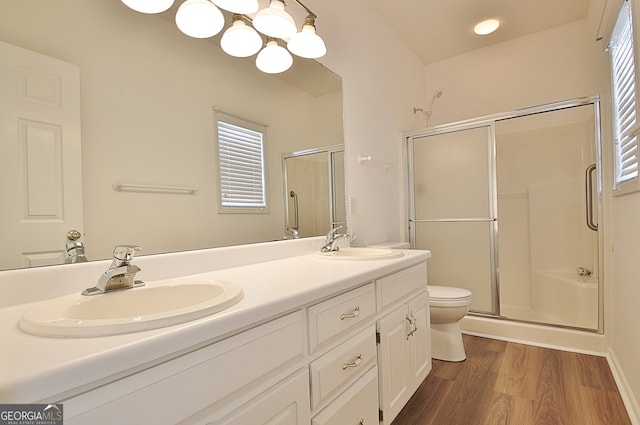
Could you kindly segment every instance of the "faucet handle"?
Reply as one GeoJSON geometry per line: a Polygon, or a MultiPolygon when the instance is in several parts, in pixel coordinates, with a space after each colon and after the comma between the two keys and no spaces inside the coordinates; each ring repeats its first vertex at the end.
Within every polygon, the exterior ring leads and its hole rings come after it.
{"type": "Polygon", "coordinates": [[[338,226],[330,230],[326,235],[326,243],[329,243],[333,241],[338,230],[342,228],[342,226],[338,226]]]}
{"type": "Polygon", "coordinates": [[[134,245],[118,245],[114,247],[113,254],[114,260],[117,260],[125,264],[129,263],[134,257],[136,252],[143,250],[140,246],[134,245]]]}

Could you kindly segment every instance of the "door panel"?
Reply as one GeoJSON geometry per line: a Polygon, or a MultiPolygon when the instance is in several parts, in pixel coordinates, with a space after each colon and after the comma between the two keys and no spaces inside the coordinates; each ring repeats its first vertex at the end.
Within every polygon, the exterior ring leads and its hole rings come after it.
{"type": "Polygon", "coordinates": [[[0,219],[0,231],[5,239],[13,242],[4,244],[0,253],[0,269],[10,269],[37,265],[60,264],[65,261],[65,235],[71,228],[82,232],[83,228],[80,114],[80,89],[79,70],[77,66],[5,43],[0,41],[0,144],[3,152],[0,169],[0,189],[4,200],[19,198],[20,202],[8,202],[3,206],[0,219]],[[9,158],[21,158],[14,162],[9,158]]]}
{"type": "Polygon", "coordinates": [[[417,219],[490,217],[490,182],[489,166],[490,150],[489,128],[480,127],[414,139],[413,150],[415,188],[415,214],[417,219]]]}
{"type": "Polygon", "coordinates": [[[429,260],[427,281],[431,285],[440,285],[464,288],[472,291],[472,303],[470,308],[475,311],[491,313],[495,310],[494,301],[491,286],[493,279],[492,234],[494,230],[494,222],[417,222],[415,226],[416,241],[420,243],[423,248],[431,250],[433,257],[429,260]]]}
{"type": "Polygon", "coordinates": [[[473,292],[471,310],[485,313],[497,313],[495,259],[493,250],[496,228],[493,203],[494,189],[492,127],[484,124],[437,134],[414,138],[409,144],[412,157],[413,181],[409,182],[414,194],[411,223],[411,235],[414,248],[431,250],[432,254],[428,269],[428,282],[432,285],[454,286],[467,289],[473,292]]]}

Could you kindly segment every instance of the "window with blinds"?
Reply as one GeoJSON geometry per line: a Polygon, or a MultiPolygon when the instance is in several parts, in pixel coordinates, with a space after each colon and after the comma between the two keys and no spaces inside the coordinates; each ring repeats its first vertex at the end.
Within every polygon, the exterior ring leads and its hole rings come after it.
{"type": "Polygon", "coordinates": [[[267,206],[264,159],[264,128],[258,125],[240,124],[229,116],[217,120],[219,173],[220,206],[224,209],[247,210],[258,212],[265,210],[267,206]]]}
{"type": "Polygon", "coordinates": [[[615,129],[615,175],[614,188],[619,189],[626,182],[638,179],[638,127],[636,121],[636,85],[633,32],[630,2],[626,1],[621,10],[614,28],[609,46],[612,70],[614,123],[615,129]]]}

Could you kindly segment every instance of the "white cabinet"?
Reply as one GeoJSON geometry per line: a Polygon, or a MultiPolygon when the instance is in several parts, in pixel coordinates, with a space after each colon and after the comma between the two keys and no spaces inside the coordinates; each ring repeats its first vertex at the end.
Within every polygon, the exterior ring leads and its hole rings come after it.
{"type": "Polygon", "coordinates": [[[195,418],[215,414],[219,417],[269,388],[303,366],[305,330],[302,311],[298,311],[159,365],[142,371],[75,397],[63,401],[65,409],[65,424],[151,424],[202,423],[195,418]],[[200,413],[191,418],[196,412],[200,413]]]}
{"type": "Polygon", "coordinates": [[[224,419],[214,422],[205,421],[206,425],[305,425],[309,423],[310,417],[308,382],[307,370],[303,370],[288,378],[257,398],[248,402],[239,409],[224,419]]]}
{"type": "Polygon", "coordinates": [[[302,306],[296,311],[157,365],[132,373],[123,372],[122,378],[74,397],[61,400],[65,405],[65,424],[140,424],[144,423],[190,425],[359,425],[378,424],[381,410],[384,424],[390,424],[426,376],[431,368],[428,296],[426,290],[426,263],[422,262],[330,297],[302,306]]]}
{"type": "Polygon", "coordinates": [[[308,308],[309,326],[309,348],[311,353],[315,353],[320,349],[338,341],[338,338],[360,325],[374,322],[376,311],[376,297],[374,285],[370,283],[314,305],[308,308]]]}
{"type": "Polygon", "coordinates": [[[311,407],[315,415],[312,420],[312,425],[320,425],[374,423],[390,424],[426,377],[431,368],[429,305],[426,284],[426,263],[421,263],[377,279],[374,284],[368,284],[309,307],[308,311],[311,354],[333,346],[310,364],[311,396],[311,407]],[[375,383],[370,382],[371,376],[376,376],[375,383]],[[374,363],[369,359],[376,356],[374,363]],[[361,329],[354,335],[354,329],[361,329]],[[369,409],[375,406],[373,414],[369,409]],[[371,401],[372,394],[376,397],[371,401]]]}
{"type": "Polygon", "coordinates": [[[378,388],[376,367],[372,367],[357,381],[328,406],[312,419],[312,425],[378,425],[378,388]]]}
{"type": "Polygon", "coordinates": [[[377,421],[377,381],[370,378],[377,374],[377,351],[375,335],[376,303],[375,287],[373,283],[369,283],[308,307],[310,354],[317,356],[309,364],[310,375],[311,409],[315,415],[312,424],[358,424],[363,415],[369,417],[373,414],[377,421]],[[361,393],[362,388],[368,388],[368,392],[361,393]],[[371,385],[375,390],[375,394],[371,395],[371,385]],[[363,382],[365,373],[369,378],[363,382]],[[357,419],[352,415],[360,415],[357,419]],[[361,406],[356,403],[366,403],[361,406]]]}
{"type": "Polygon", "coordinates": [[[324,402],[334,396],[354,381],[368,369],[376,363],[376,343],[374,326],[372,324],[354,337],[350,338],[310,364],[312,409],[316,409],[324,402]]]}
{"type": "Polygon", "coordinates": [[[390,424],[426,377],[431,368],[429,308],[429,299],[425,289],[413,297],[399,305],[377,322],[378,341],[379,392],[382,424],[390,424]]]}

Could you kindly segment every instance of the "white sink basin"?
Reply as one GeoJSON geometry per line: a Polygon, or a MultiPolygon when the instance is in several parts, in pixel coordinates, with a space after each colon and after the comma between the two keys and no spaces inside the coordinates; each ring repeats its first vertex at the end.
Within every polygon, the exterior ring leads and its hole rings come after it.
{"type": "Polygon", "coordinates": [[[182,323],[204,317],[221,311],[235,304],[243,298],[243,290],[238,286],[227,282],[205,279],[189,279],[185,278],[150,282],[141,287],[90,296],[84,296],[78,293],[49,300],[36,304],[24,313],[18,326],[25,332],[36,335],[58,337],[92,337],[128,333],[159,328],[182,323]]]}
{"type": "Polygon", "coordinates": [[[330,252],[318,252],[315,254],[321,257],[334,260],[374,260],[389,259],[401,257],[405,254],[400,250],[381,248],[370,248],[349,247],[345,248],[340,248],[339,250],[330,252]]]}

